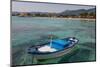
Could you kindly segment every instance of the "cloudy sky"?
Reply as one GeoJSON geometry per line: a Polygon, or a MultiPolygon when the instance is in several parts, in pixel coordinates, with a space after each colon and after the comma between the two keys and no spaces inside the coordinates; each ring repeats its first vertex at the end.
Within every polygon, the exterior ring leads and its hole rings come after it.
{"type": "Polygon", "coordinates": [[[68,5],[62,4],[57,4],[47,3],[43,3],[29,2],[21,2],[13,1],[12,4],[12,11],[23,12],[54,12],[58,13],[63,11],[66,10],[71,10],[84,9],[88,9],[95,8],[95,6],[90,6],[76,5],[72,5],[66,4],[68,5]]]}

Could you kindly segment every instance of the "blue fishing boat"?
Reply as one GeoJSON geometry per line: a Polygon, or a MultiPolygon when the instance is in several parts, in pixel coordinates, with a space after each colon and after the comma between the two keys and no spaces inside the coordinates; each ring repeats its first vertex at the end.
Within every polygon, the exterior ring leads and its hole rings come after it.
{"type": "Polygon", "coordinates": [[[32,46],[28,48],[28,54],[30,54],[34,57],[38,59],[46,59],[59,57],[64,55],[70,53],[75,46],[78,42],[79,40],[74,37],[69,37],[62,39],[55,39],[53,40],[51,36],[50,42],[44,44],[36,45],[32,46]]]}

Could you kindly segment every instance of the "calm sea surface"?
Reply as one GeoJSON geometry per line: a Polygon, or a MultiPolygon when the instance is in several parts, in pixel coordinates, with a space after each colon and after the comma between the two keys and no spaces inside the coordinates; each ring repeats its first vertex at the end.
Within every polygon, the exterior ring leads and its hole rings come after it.
{"type": "Polygon", "coordinates": [[[96,47],[95,42],[95,21],[93,20],[86,20],[66,19],[48,18],[32,17],[20,17],[12,16],[12,26],[11,30],[12,34],[11,33],[12,46],[11,44],[12,48],[12,61],[13,61],[12,63],[16,65],[20,65],[35,64],[46,64],[57,63],[74,62],[90,61],[94,61],[95,59],[95,45],[96,47]],[[41,43],[45,42],[47,38],[45,37],[49,35],[50,34],[51,34],[55,35],[60,38],[71,37],[75,37],[79,39],[79,43],[77,44],[78,48],[76,51],[68,56],[68,55],[63,56],[58,58],[50,59],[42,61],[38,61],[38,63],[35,63],[34,59],[32,59],[32,56],[28,55],[27,52],[27,48],[37,43],[41,43]]]}

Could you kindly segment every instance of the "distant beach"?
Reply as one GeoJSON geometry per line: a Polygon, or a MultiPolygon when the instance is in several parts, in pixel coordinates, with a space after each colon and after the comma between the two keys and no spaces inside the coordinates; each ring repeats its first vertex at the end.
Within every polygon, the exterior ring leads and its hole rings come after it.
{"type": "Polygon", "coordinates": [[[95,21],[96,19],[91,18],[93,19],[89,18],[72,18],[60,17],[34,17],[32,18],[44,19],[48,19],[46,18],[53,19],[66,19],[71,20],[69,19],[74,20],[90,20],[88,21],[92,20],[90,21],[95,21]]]}

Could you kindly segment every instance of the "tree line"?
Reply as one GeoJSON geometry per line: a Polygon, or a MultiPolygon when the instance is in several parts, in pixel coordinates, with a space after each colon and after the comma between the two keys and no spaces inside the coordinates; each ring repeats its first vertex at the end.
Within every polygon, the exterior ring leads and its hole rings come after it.
{"type": "Polygon", "coordinates": [[[58,17],[71,18],[89,18],[93,19],[91,18],[95,19],[96,17],[96,13],[92,12],[87,13],[89,12],[80,13],[79,15],[64,15],[57,13],[59,14],[55,13],[29,13],[25,12],[21,12],[19,13],[12,13],[12,16],[16,16],[25,17],[58,17]]]}

